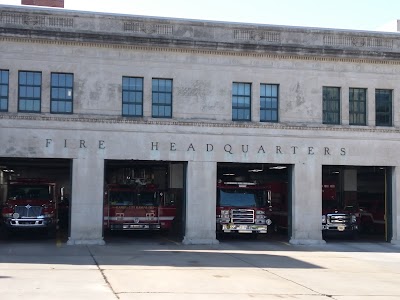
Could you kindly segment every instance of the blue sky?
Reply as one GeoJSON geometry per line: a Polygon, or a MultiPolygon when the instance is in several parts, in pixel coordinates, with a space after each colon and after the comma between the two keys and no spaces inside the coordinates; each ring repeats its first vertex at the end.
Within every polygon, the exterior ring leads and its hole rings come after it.
{"type": "MultiPolygon", "coordinates": [[[[128,14],[196,19],[250,23],[315,27],[366,30],[377,30],[383,25],[400,18],[400,0],[334,0],[328,1],[322,0],[237,0],[112,0],[65,0],[65,9],[96,11],[128,14]]],[[[21,0],[0,0],[0,4],[20,5],[21,0]]]]}

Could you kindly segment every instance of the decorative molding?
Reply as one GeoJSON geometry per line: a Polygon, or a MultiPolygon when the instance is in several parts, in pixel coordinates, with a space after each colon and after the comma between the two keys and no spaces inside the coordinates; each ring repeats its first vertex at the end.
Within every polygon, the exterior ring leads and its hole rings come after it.
{"type": "Polygon", "coordinates": [[[324,35],[323,40],[323,44],[329,46],[340,46],[355,47],[378,48],[393,49],[393,45],[394,43],[393,39],[383,38],[373,38],[357,36],[348,36],[328,35],[324,35]]]}
{"type": "Polygon", "coordinates": [[[173,35],[173,29],[174,29],[172,25],[160,24],[147,23],[139,22],[124,22],[123,25],[123,30],[126,32],[144,33],[146,34],[165,35],[169,35],[167,36],[173,35]]]}
{"type": "Polygon", "coordinates": [[[74,28],[74,19],[65,17],[58,17],[42,15],[25,14],[17,13],[8,13],[2,12],[0,15],[0,23],[4,24],[23,25],[35,27],[51,27],[64,28],[62,27],[70,28],[74,28]]]}
{"type": "Polygon", "coordinates": [[[233,31],[233,38],[236,40],[241,40],[258,41],[262,41],[276,43],[280,43],[281,41],[281,36],[279,32],[266,31],[246,30],[241,30],[237,29],[233,31]]]}
{"type": "MultiPolygon", "coordinates": [[[[389,128],[372,128],[365,125],[365,128],[349,125],[345,127],[339,125],[333,126],[297,125],[293,124],[293,125],[278,123],[273,124],[269,123],[253,122],[246,123],[236,122],[224,122],[226,123],[208,122],[177,121],[169,120],[155,120],[131,119],[117,116],[119,117],[110,118],[109,116],[93,117],[83,117],[78,115],[75,117],[68,116],[64,117],[56,116],[37,115],[33,116],[20,115],[7,113],[0,113],[0,119],[11,120],[23,120],[49,122],[63,122],[111,124],[122,124],[149,125],[172,126],[197,127],[224,128],[242,128],[261,129],[280,130],[313,131],[325,131],[367,133],[365,132],[376,133],[400,133],[400,128],[391,127],[389,128]]],[[[69,127],[65,127],[67,130],[69,127]]]]}
{"type": "Polygon", "coordinates": [[[153,51],[177,53],[199,54],[208,55],[235,56],[233,57],[247,57],[264,58],[288,60],[311,61],[336,62],[353,63],[378,64],[379,65],[400,65],[400,61],[392,60],[383,60],[359,58],[328,57],[312,56],[303,55],[305,56],[284,54],[256,53],[247,53],[224,50],[206,50],[192,49],[174,48],[152,47],[128,45],[116,44],[109,44],[85,42],[66,41],[62,41],[42,39],[7,37],[0,37],[0,41],[3,42],[9,41],[10,42],[31,43],[59,45],[66,46],[74,46],[89,47],[104,48],[123,49],[143,51],[153,51]]]}

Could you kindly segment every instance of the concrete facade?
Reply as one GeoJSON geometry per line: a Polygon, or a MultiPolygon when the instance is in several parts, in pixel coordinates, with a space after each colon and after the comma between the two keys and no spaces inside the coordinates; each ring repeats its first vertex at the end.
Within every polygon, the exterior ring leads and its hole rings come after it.
{"type": "Polygon", "coordinates": [[[375,89],[393,90],[393,107],[399,107],[400,39],[397,34],[198,21],[104,14],[37,8],[0,6],[0,69],[9,71],[8,110],[0,113],[0,157],[41,158],[64,158],[73,160],[72,183],[72,214],[69,244],[102,244],[102,216],[104,159],[187,161],[186,188],[187,205],[184,244],[217,243],[215,232],[215,189],[217,162],[226,162],[287,164],[292,166],[293,220],[291,242],[295,244],[321,243],[321,190],[322,166],[330,165],[391,167],[393,171],[392,243],[400,243],[400,211],[398,139],[400,126],[400,111],[393,109],[393,127],[375,126],[375,89]],[[18,72],[22,71],[38,71],[42,73],[41,109],[39,113],[18,113],[18,72]],[[50,76],[52,72],[74,73],[73,114],[50,114],[50,76]],[[122,76],[143,77],[143,118],[122,118],[122,76]],[[152,78],[173,79],[173,118],[151,118],[152,78]],[[232,82],[252,83],[251,106],[251,122],[232,122],[232,82]],[[279,84],[279,123],[260,123],[260,83],[279,84]],[[322,125],[322,90],[324,86],[341,87],[341,125],[322,125]],[[367,126],[349,126],[349,87],[367,88],[367,126]]]}

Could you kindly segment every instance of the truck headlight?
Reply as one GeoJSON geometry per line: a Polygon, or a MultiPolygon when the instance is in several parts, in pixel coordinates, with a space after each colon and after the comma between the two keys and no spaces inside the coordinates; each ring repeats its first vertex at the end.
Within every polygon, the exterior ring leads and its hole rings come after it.
{"type": "Polygon", "coordinates": [[[357,221],[357,217],[354,215],[351,216],[351,221],[352,223],[356,223],[357,221]]]}
{"type": "Polygon", "coordinates": [[[272,224],[272,222],[269,218],[268,220],[267,218],[266,223],[268,226],[272,224]]]}
{"type": "Polygon", "coordinates": [[[322,215],[322,223],[325,224],[326,222],[326,215],[322,215]]]}

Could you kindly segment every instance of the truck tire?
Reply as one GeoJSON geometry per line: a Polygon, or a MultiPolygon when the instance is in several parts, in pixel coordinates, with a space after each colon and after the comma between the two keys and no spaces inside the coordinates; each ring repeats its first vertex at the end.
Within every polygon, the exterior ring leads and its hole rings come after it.
{"type": "Polygon", "coordinates": [[[0,226],[0,239],[3,240],[7,239],[9,238],[11,234],[10,230],[9,230],[4,226],[0,226]]]}

